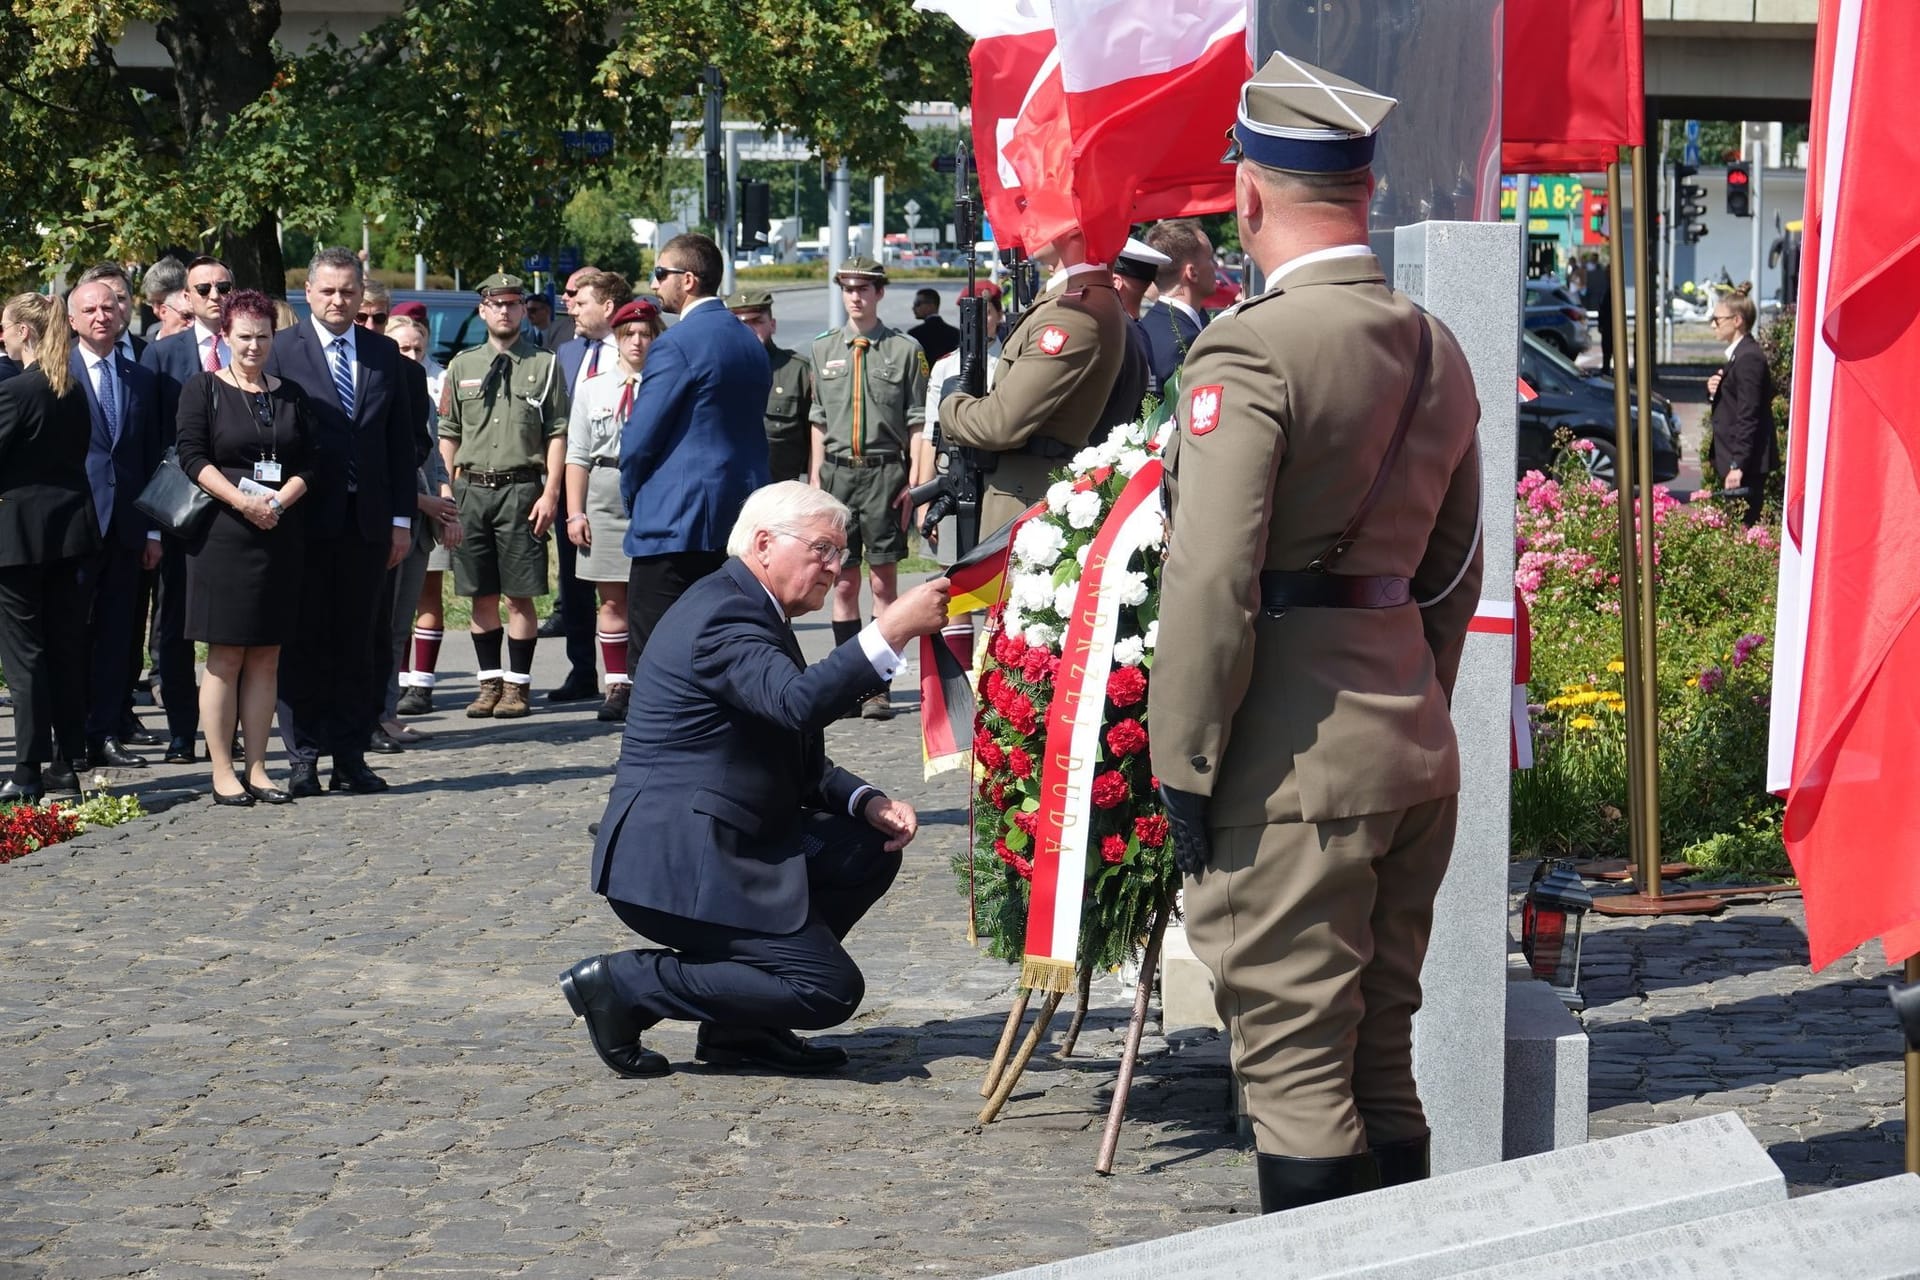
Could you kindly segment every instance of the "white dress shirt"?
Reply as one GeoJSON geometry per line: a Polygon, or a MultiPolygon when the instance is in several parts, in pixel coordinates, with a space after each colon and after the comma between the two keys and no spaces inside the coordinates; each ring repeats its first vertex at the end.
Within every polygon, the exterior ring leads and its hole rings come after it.
{"type": "Polygon", "coordinates": [[[222,369],[229,367],[231,363],[231,348],[224,337],[205,327],[203,323],[197,319],[193,323],[193,331],[195,335],[197,358],[200,369],[205,370],[209,343],[216,343],[219,355],[219,364],[222,369]]]}

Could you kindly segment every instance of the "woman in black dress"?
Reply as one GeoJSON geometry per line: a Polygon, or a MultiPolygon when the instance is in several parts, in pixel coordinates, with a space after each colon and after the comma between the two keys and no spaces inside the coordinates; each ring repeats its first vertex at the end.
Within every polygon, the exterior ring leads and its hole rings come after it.
{"type": "Polygon", "coordinates": [[[1708,378],[1707,387],[1711,405],[1712,443],[1711,459],[1725,490],[1746,493],[1742,521],[1751,528],[1761,518],[1768,476],[1779,467],[1779,454],[1772,412],[1774,390],[1767,355],[1752,335],[1757,314],[1749,282],[1718,298],[1709,320],[1715,336],[1728,343],[1725,363],[1708,378]]]}
{"type": "Polygon", "coordinates": [[[92,426],[86,394],[70,369],[71,332],[60,300],[37,294],[20,294],[0,308],[0,345],[25,371],[0,383],[0,659],[14,703],[15,761],[12,779],[0,788],[0,803],[36,803],[47,793],[79,795],[74,761],[86,761],[84,730],[91,576],[86,565],[101,545],[85,465],[92,426]]]}
{"type": "Polygon", "coordinates": [[[195,376],[181,391],[178,416],[178,455],[182,469],[216,500],[215,517],[199,545],[187,554],[185,636],[210,646],[200,697],[216,803],[241,806],[256,802],[286,803],[291,797],[271,783],[264,764],[276,701],[279,652],[296,620],[303,559],[302,520],[288,514],[308,492],[314,461],[304,394],[298,386],[264,373],[274,336],[275,316],[271,301],[256,291],[241,291],[228,300],[223,329],[233,356],[227,368],[195,376]],[[237,784],[230,752],[237,710],[248,761],[245,782],[237,784]]]}

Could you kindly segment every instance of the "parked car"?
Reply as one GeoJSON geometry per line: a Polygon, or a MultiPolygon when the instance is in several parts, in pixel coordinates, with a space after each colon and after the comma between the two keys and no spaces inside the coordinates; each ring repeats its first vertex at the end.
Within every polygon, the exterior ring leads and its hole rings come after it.
{"type": "MultiPolygon", "coordinates": [[[[1612,484],[1615,478],[1616,456],[1613,380],[1584,373],[1554,347],[1530,331],[1523,334],[1518,376],[1536,392],[1536,398],[1521,402],[1518,415],[1517,472],[1520,476],[1531,470],[1551,471],[1573,440],[1591,443],[1591,450],[1571,450],[1591,475],[1612,484]]],[[[1669,400],[1655,394],[1650,426],[1652,479],[1658,484],[1671,480],[1678,474],[1682,443],[1669,400]]],[[[1637,424],[1638,408],[1630,390],[1630,409],[1637,424]]]]}
{"type": "MultiPolygon", "coordinates": [[[[429,349],[437,361],[443,365],[457,352],[485,341],[487,333],[478,313],[476,294],[463,290],[407,290],[393,290],[391,302],[419,302],[425,305],[430,336],[429,349]]],[[[303,321],[310,316],[310,308],[303,291],[290,292],[288,302],[303,321]]]]}
{"type": "Polygon", "coordinates": [[[1238,303],[1242,295],[1243,283],[1243,271],[1240,267],[1216,266],[1216,290],[1203,301],[1203,309],[1213,313],[1238,303]]]}
{"type": "Polygon", "coordinates": [[[1550,280],[1531,280],[1526,282],[1524,324],[1527,331],[1552,344],[1569,359],[1576,357],[1588,347],[1588,313],[1563,284],[1550,280]]]}

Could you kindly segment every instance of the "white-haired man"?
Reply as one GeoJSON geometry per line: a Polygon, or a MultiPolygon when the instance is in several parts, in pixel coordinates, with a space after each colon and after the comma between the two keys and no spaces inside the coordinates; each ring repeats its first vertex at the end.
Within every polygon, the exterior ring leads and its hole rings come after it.
{"type": "Polygon", "coordinates": [[[663,1074],[668,1060],[640,1044],[640,1035],[662,1019],[700,1022],[695,1056],[704,1062],[800,1072],[829,1071],[846,1062],[844,1050],[805,1044],[792,1029],[828,1029],[850,1018],[864,994],[863,979],[840,942],[889,887],[918,825],[914,809],[831,763],[824,751],[824,727],[892,677],[908,641],[939,630],[947,621],[948,584],[940,577],[904,592],[866,628],[809,668],[788,620],[822,607],[847,552],[848,507],[804,483],[785,480],[750,494],[727,541],[728,560],[685,592],[658,622],[636,669],[617,775],[592,855],[591,883],[628,927],[665,949],[626,951],[584,959],[562,975],[561,987],[605,1064],[624,1077],[663,1074]]]}

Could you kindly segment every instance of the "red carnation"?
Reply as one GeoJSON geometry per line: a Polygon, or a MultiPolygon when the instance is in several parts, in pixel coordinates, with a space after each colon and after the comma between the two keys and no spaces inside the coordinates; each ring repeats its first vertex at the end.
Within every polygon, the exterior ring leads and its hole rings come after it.
{"type": "Polygon", "coordinates": [[[1032,871],[1032,862],[1011,850],[1003,838],[995,841],[994,851],[997,857],[1013,869],[1024,879],[1031,879],[1032,871]]]}
{"type": "Polygon", "coordinates": [[[1031,838],[1035,833],[1038,825],[1038,812],[1020,811],[1014,814],[1012,819],[1014,826],[1031,838]]]}
{"type": "Polygon", "coordinates": [[[998,669],[991,669],[983,677],[981,691],[989,705],[998,709],[1004,687],[1004,677],[998,669]]]}
{"type": "Polygon", "coordinates": [[[1018,667],[1024,659],[1027,647],[1022,636],[1012,632],[1002,633],[996,642],[995,658],[1005,667],[1018,667]]]}
{"type": "Polygon", "coordinates": [[[1115,706],[1123,708],[1137,704],[1145,696],[1147,684],[1146,678],[1139,667],[1118,667],[1111,672],[1108,683],[1108,697],[1115,706]]]}
{"type": "Polygon", "coordinates": [[[1102,838],[1100,849],[1103,862],[1110,864],[1119,864],[1124,860],[1126,849],[1126,840],[1120,835],[1109,835],[1102,838]]]}
{"type": "Polygon", "coordinates": [[[1005,704],[1000,708],[1001,712],[1018,733],[1029,736],[1036,732],[1038,725],[1038,717],[1032,700],[1025,695],[1010,691],[1005,704]]]}
{"type": "Polygon", "coordinates": [[[1164,846],[1169,836],[1169,821],[1164,815],[1153,815],[1136,818],[1134,825],[1134,832],[1141,845],[1146,848],[1160,848],[1164,846]]]}
{"type": "Polygon", "coordinates": [[[1130,794],[1130,788],[1124,775],[1116,770],[1110,770],[1096,775],[1092,787],[1092,803],[1100,809],[1111,809],[1124,802],[1130,794]]]}
{"type": "Polygon", "coordinates": [[[1007,769],[1015,778],[1024,780],[1033,777],[1033,760],[1023,748],[1015,747],[1007,755],[1007,769]]]}
{"type": "Polygon", "coordinates": [[[992,784],[989,798],[990,802],[997,811],[1004,811],[1008,806],[1005,783],[996,780],[992,784]]]}
{"type": "Polygon", "coordinates": [[[973,745],[976,761],[987,770],[997,772],[1005,766],[1005,752],[986,730],[981,730],[976,733],[973,745]]]}
{"type": "Polygon", "coordinates": [[[1155,775],[1150,776],[1149,784],[1151,791],[1157,794],[1160,789],[1161,785],[1160,779],[1155,775]]]}
{"type": "Polygon", "coordinates": [[[1044,648],[1035,647],[1027,649],[1020,665],[1022,675],[1028,682],[1038,682],[1048,675],[1050,654],[1044,648]]]}
{"type": "Polygon", "coordinates": [[[1147,745],[1148,737],[1144,728],[1136,718],[1127,718],[1113,725],[1107,732],[1107,745],[1116,756],[1125,756],[1135,754],[1147,745]]]}

